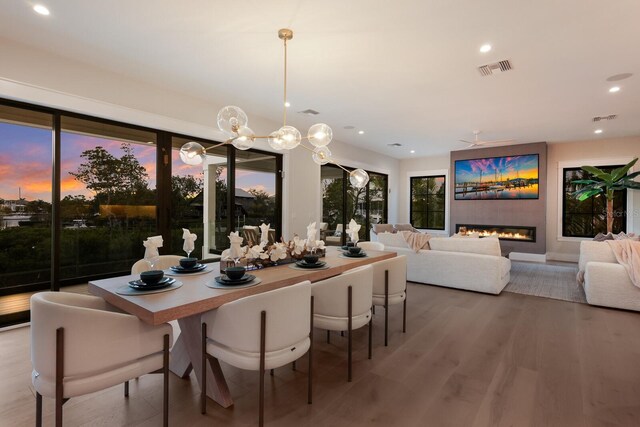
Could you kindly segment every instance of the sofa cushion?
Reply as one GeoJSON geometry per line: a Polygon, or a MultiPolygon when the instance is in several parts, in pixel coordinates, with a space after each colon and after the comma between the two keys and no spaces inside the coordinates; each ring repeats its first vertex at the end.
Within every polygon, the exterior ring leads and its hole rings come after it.
{"type": "Polygon", "coordinates": [[[438,251],[473,253],[486,255],[501,256],[501,252],[499,239],[495,238],[463,238],[435,237],[429,240],[431,250],[438,251]]]}
{"type": "Polygon", "coordinates": [[[388,233],[392,233],[394,232],[394,228],[392,224],[373,224],[372,227],[373,232],[377,234],[388,232],[388,233]]]}
{"type": "Polygon", "coordinates": [[[394,233],[384,232],[377,235],[379,242],[385,245],[385,247],[392,247],[407,248],[409,247],[403,236],[399,233],[394,233]]]}
{"type": "Polygon", "coordinates": [[[394,228],[396,232],[401,231],[405,231],[420,232],[410,224],[395,224],[394,228]]]}

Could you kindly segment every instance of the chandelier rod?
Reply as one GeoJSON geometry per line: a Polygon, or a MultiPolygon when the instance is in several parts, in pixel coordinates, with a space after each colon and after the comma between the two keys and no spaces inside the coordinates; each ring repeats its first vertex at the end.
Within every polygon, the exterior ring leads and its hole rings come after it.
{"type": "Polygon", "coordinates": [[[283,111],[283,126],[286,126],[287,112],[287,56],[287,43],[288,37],[283,37],[284,45],[284,88],[283,111]]]}

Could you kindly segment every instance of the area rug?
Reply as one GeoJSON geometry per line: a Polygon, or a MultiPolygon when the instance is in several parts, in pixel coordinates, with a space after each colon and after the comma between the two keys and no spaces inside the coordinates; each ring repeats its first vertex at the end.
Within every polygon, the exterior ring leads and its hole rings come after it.
{"type": "Polygon", "coordinates": [[[503,290],[507,292],[536,296],[586,304],[586,299],[583,288],[577,284],[576,277],[578,269],[576,264],[552,264],[512,261],[511,274],[511,280],[503,290]]]}

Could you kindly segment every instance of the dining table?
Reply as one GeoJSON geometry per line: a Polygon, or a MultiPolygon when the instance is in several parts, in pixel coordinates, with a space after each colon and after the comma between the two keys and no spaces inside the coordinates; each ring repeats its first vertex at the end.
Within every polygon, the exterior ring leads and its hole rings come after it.
{"type": "MultiPolygon", "coordinates": [[[[136,316],[148,324],[155,325],[177,320],[180,332],[171,350],[170,361],[170,370],[179,377],[186,378],[195,370],[197,381],[201,379],[201,314],[219,307],[226,303],[249,296],[296,284],[306,280],[314,282],[332,277],[354,268],[397,256],[396,252],[367,250],[365,256],[357,258],[348,257],[337,247],[328,247],[322,260],[329,268],[319,269],[298,269],[290,268],[292,263],[252,270],[248,272],[260,279],[260,283],[254,286],[223,289],[216,289],[206,286],[220,274],[220,263],[208,264],[209,273],[203,274],[181,274],[177,279],[183,284],[179,288],[166,292],[135,295],[121,295],[115,291],[140,277],[136,275],[121,276],[89,282],[89,293],[100,297],[120,310],[136,316]]],[[[234,404],[222,370],[219,363],[215,358],[207,366],[207,395],[223,407],[228,407],[234,404]]]]}

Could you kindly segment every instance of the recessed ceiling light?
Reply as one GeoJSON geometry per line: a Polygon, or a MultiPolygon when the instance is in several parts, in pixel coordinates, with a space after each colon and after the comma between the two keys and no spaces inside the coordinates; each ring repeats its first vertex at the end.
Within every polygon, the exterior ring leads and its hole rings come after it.
{"type": "Polygon", "coordinates": [[[415,150],[410,150],[410,153],[413,154],[415,153],[415,150]]]}
{"type": "Polygon", "coordinates": [[[600,134],[603,133],[603,130],[601,129],[597,129],[593,132],[596,134],[600,134]]]}
{"type": "Polygon", "coordinates": [[[37,13],[41,15],[47,16],[50,15],[50,12],[48,8],[43,5],[38,4],[33,6],[33,10],[37,13]]]}
{"type": "Polygon", "coordinates": [[[286,102],[285,103],[285,107],[287,107],[287,108],[291,106],[291,105],[288,101],[286,102]]]}
{"type": "Polygon", "coordinates": [[[614,86],[609,89],[610,94],[611,93],[614,93],[620,91],[620,87],[618,86],[614,86]]]}
{"type": "Polygon", "coordinates": [[[485,44],[480,47],[480,52],[482,53],[486,53],[490,51],[491,51],[492,47],[490,44],[485,44]]]}
{"type": "Polygon", "coordinates": [[[358,134],[362,135],[362,134],[366,133],[362,130],[361,130],[357,132],[359,133],[358,134]]]}

